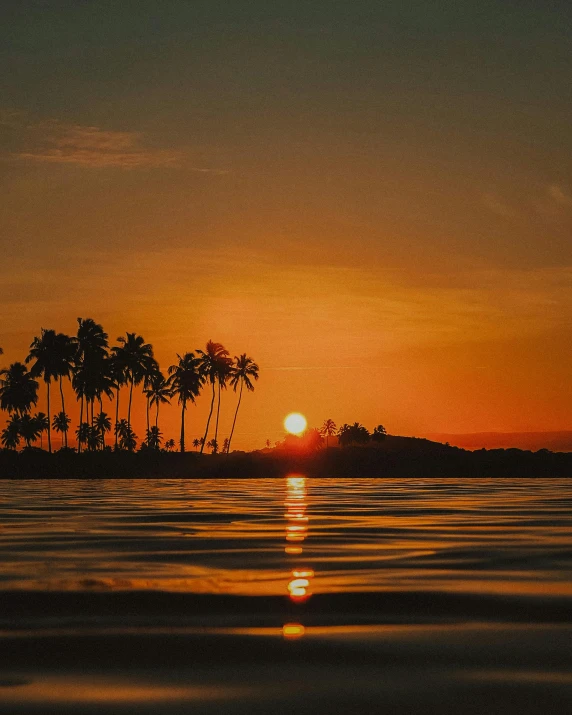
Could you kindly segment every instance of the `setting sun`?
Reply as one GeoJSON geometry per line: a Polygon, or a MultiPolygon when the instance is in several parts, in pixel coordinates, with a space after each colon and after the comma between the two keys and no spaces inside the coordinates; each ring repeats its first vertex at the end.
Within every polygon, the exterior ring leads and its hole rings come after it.
{"type": "Polygon", "coordinates": [[[291,413],[284,419],[284,426],[287,431],[292,434],[298,435],[302,433],[306,429],[307,425],[307,420],[302,414],[298,413],[291,413]]]}

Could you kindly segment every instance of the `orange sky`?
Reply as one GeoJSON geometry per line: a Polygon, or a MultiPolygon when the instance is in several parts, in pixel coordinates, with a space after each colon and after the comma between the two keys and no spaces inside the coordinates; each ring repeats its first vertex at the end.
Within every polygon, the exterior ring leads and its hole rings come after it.
{"type": "MultiPolygon", "coordinates": [[[[143,1],[137,18],[125,8],[106,14],[81,8],[43,9],[26,2],[11,11],[0,122],[0,276],[2,365],[22,358],[41,327],[74,333],[78,315],[102,322],[112,341],[129,329],[152,343],[162,368],[174,362],[175,354],[202,347],[209,338],[224,343],[233,355],[248,352],[262,368],[255,393],[244,398],[233,446],[253,449],[283,436],[282,419],[291,409],[305,413],[311,425],[358,420],[370,428],[381,422],[394,434],[559,430],[571,429],[572,263],[572,167],[568,126],[570,57],[565,53],[569,10],[514,12],[498,1],[430,14],[422,2],[407,10],[376,8],[361,0],[346,11],[318,2],[311,9],[295,1],[287,11],[278,3],[253,3],[249,14],[200,3],[174,2],[168,14],[143,1]]],[[[189,413],[189,438],[200,434],[209,404],[206,395],[189,413]]],[[[177,437],[178,410],[166,409],[161,423],[166,437],[177,437]]],[[[228,433],[235,395],[224,394],[222,437],[228,433]]],[[[142,409],[135,431],[143,435],[142,409]]]]}

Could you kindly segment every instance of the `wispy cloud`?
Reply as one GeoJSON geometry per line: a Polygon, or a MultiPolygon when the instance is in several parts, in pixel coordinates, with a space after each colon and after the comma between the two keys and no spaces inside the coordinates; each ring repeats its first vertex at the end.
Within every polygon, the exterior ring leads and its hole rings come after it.
{"type": "Polygon", "coordinates": [[[562,206],[568,207],[572,207],[572,196],[568,194],[558,185],[554,184],[554,185],[549,186],[548,191],[549,196],[558,204],[562,206]]]}
{"type": "Polygon", "coordinates": [[[498,197],[489,193],[487,193],[482,196],[482,200],[485,206],[494,214],[508,220],[515,220],[520,218],[519,212],[498,197]]]}
{"type": "Polygon", "coordinates": [[[22,113],[12,109],[0,108],[0,126],[9,127],[13,128],[21,125],[22,121],[22,113]]]}
{"type": "Polygon", "coordinates": [[[55,120],[47,120],[39,122],[29,122],[21,113],[11,110],[0,110],[0,125],[19,127],[23,134],[23,148],[11,154],[14,159],[50,164],[70,165],[87,168],[118,168],[128,170],[142,168],[171,168],[182,167],[189,171],[219,175],[229,173],[226,170],[204,166],[193,166],[192,154],[189,150],[177,148],[158,148],[150,145],[149,139],[144,133],[137,131],[118,131],[87,125],[65,124],[55,120]]]}
{"type": "Polygon", "coordinates": [[[94,126],[72,126],[64,127],[55,125],[53,134],[47,138],[46,145],[38,150],[19,152],[18,158],[48,163],[71,164],[92,168],[105,167],[117,167],[127,169],[143,167],[153,167],[176,166],[180,163],[182,156],[181,152],[172,150],[152,149],[144,147],[141,132],[107,131],[94,126]]]}

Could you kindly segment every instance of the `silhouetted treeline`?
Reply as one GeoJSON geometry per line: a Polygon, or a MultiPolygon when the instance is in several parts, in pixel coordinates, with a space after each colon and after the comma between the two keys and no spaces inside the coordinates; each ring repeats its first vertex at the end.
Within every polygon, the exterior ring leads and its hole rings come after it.
{"type": "Polygon", "coordinates": [[[95,452],[79,454],[63,451],[52,454],[38,450],[18,452],[6,451],[0,453],[0,476],[6,478],[90,478],[246,478],[283,477],[294,472],[310,477],[341,478],[376,477],[408,478],[525,477],[572,477],[572,453],[553,453],[546,450],[532,452],[515,449],[480,450],[472,452],[422,439],[388,436],[383,441],[363,447],[353,446],[337,449],[323,449],[311,452],[276,450],[261,452],[235,452],[229,455],[203,455],[199,453],[127,452],[95,452]]]}
{"type": "Polygon", "coordinates": [[[229,384],[238,395],[231,432],[222,444],[222,451],[229,452],[244,388],[254,390],[253,381],[259,377],[259,366],[244,353],[232,359],[223,345],[209,340],[205,348],[177,355],[177,361],[169,367],[165,376],[154,356],[153,348],[142,336],[129,332],[117,338],[117,345],[111,347],[103,327],[90,318],[78,318],[77,334],[73,336],[42,328],[40,336],[34,338],[24,362],[16,362],[0,371],[0,408],[8,413],[8,420],[0,435],[0,440],[5,450],[16,450],[23,443],[30,449],[46,432],[48,452],[52,452],[52,429],[62,435],[63,449],[69,448],[68,434],[72,420],[66,412],[63,385],[64,380],[69,381],[79,404],[79,421],[75,431],[77,451],[103,451],[110,448],[106,443],[106,434],[114,429],[114,451],[135,451],[139,441],[132,427],[132,404],[134,388],[140,386],[146,398],[146,435],[139,448],[147,451],[172,450],[177,446],[172,438],[164,442],[159,425],[159,407],[176,398],[181,408],[180,451],[185,452],[185,415],[188,404],[195,402],[205,387],[210,386],[211,400],[204,436],[194,440],[193,446],[202,453],[206,445],[215,453],[221,451],[218,433],[222,390],[229,384]],[[46,386],[47,413],[31,413],[38,402],[39,384],[37,378],[41,378],[46,386]],[[51,384],[59,386],[61,409],[52,418],[51,401],[51,384]],[[103,397],[115,402],[115,421],[103,411],[103,397]],[[120,397],[122,387],[127,393],[126,417],[120,417],[120,397]],[[214,437],[207,441],[216,398],[217,402],[214,437]],[[97,403],[100,412],[94,412],[97,403]]]}

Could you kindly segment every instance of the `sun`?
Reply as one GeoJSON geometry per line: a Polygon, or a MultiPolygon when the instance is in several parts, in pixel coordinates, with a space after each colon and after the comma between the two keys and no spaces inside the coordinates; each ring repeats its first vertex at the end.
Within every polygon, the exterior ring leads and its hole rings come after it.
{"type": "Polygon", "coordinates": [[[307,420],[302,414],[298,413],[291,413],[284,419],[284,426],[287,432],[293,434],[298,435],[305,431],[307,424],[307,420]]]}

